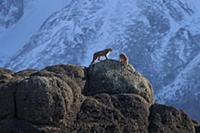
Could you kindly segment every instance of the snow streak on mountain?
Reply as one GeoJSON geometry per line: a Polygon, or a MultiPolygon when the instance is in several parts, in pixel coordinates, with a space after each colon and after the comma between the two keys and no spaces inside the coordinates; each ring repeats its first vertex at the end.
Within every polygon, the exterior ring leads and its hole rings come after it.
{"type": "Polygon", "coordinates": [[[22,16],[23,14],[24,9],[23,6],[23,0],[1,0],[0,3],[0,36],[2,32],[4,32],[5,29],[9,27],[16,23],[22,16]]]}
{"type": "Polygon", "coordinates": [[[47,65],[62,63],[69,63],[87,65],[90,63],[93,52],[108,47],[112,47],[116,51],[110,56],[117,58],[118,52],[124,52],[130,57],[130,63],[151,80],[154,86],[157,97],[157,101],[160,102],[175,105],[190,113],[196,119],[200,120],[200,116],[196,116],[200,110],[200,105],[198,100],[200,97],[200,81],[199,83],[200,61],[199,55],[200,47],[200,17],[199,0],[150,0],[90,0],[73,0],[68,6],[50,16],[41,27],[37,33],[33,35],[23,48],[5,65],[12,69],[19,70],[30,67],[35,68],[41,68],[47,65]],[[193,105],[197,105],[189,108],[188,105],[193,105]]]}
{"type": "Polygon", "coordinates": [[[1,45],[0,54],[0,66],[3,66],[4,62],[11,56],[17,52],[29,39],[34,33],[36,33],[39,28],[42,24],[48,17],[49,15],[58,10],[63,8],[66,4],[67,5],[69,0],[17,0],[1,0],[0,3],[0,47],[1,45]]]}

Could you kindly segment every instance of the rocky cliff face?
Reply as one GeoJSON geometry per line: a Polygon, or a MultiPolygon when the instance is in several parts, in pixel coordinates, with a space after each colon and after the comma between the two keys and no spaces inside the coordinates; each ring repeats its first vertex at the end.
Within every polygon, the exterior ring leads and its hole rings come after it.
{"type": "Polygon", "coordinates": [[[64,132],[81,133],[164,133],[197,133],[199,130],[198,124],[191,119],[182,111],[176,109],[176,108],[154,103],[153,89],[149,81],[139,73],[130,65],[124,65],[117,61],[111,60],[106,60],[84,68],[72,65],[57,65],[47,67],[39,71],[30,69],[17,72],[13,72],[9,70],[1,68],[0,73],[0,133],[17,133],[21,132],[28,133],[60,133],[64,132]]]}

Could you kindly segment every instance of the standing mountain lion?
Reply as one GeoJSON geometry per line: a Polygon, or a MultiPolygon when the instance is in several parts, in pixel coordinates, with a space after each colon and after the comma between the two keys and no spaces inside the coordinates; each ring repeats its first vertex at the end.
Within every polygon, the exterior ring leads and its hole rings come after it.
{"type": "Polygon", "coordinates": [[[100,60],[100,57],[104,56],[107,60],[109,58],[107,57],[108,53],[109,53],[113,50],[110,48],[108,48],[101,51],[97,51],[99,52],[94,53],[92,62],[90,63],[93,64],[96,60],[96,59],[100,60]]]}

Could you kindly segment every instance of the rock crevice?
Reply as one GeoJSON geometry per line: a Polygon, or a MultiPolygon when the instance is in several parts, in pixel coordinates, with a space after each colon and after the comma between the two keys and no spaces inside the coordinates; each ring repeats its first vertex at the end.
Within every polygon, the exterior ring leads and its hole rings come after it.
{"type": "Polygon", "coordinates": [[[71,65],[60,65],[50,66],[41,70],[25,70],[17,73],[0,68],[0,133],[17,133],[21,132],[30,133],[61,133],[65,132],[70,133],[156,133],[168,133],[166,132],[175,133],[198,133],[199,129],[198,123],[194,123],[184,112],[172,107],[167,106],[154,103],[153,89],[149,81],[139,73],[130,65],[124,65],[117,61],[113,60],[106,60],[92,65],[87,68],[71,65]]]}

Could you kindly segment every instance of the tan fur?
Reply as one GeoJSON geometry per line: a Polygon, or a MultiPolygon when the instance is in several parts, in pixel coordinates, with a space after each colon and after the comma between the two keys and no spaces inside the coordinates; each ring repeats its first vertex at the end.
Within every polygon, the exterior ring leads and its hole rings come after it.
{"type": "Polygon", "coordinates": [[[97,51],[99,52],[94,53],[92,62],[90,63],[92,64],[97,60],[95,59],[101,60],[99,59],[103,56],[107,59],[108,59],[107,54],[113,50],[110,48],[108,48],[101,51],[97,51]]]}
{"type": "Polygon", "coordinates": [[[119,56],[119,58],[120,62],[124,64],[128,64],[128,58],[125,54],[121,53],[119,56]]]}

